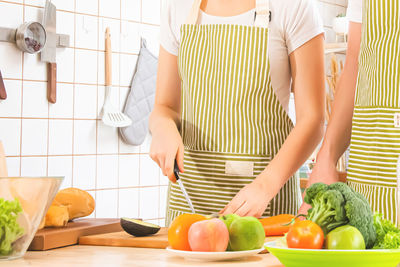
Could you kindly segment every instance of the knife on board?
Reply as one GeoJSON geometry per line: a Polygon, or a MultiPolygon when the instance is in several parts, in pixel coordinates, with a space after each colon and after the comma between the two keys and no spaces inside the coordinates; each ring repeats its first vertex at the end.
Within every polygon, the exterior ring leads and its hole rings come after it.
{"type": "Polygon", "coordinates": [[[48,81],[47,88],[47,98],[50,103],[56,103],[56,81],[57,83],[56,75],[57,71],[56,58],[56,48],[57,44],[56,25],[56,7],[52,4],[50,0],[46,0],[45,8],[44,13],[42,24],[46,31],[47,38],[46,43],[42,52],[41,53],[41,61],[47,62],[47,77],[48,81]]]}
{"type": "Polygon", "coordinates": [[[180,171],[176,161],[175,159],[174,168],[174,174],[176,178],[176,180],[187,202],[190,208],[192,213],[195,214],[195,210],[193,205],[187,192],[179,176],[179,173],[180,171]]]}

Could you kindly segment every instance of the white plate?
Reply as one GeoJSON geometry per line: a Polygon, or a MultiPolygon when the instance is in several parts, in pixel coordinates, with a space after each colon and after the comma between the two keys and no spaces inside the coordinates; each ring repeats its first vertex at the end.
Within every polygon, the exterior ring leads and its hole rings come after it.
{"type": "Polygon", "coordinates": [[[176,250],[169,247],[165,249],[170,253],[174,255],[182,257],[188,260],[203,261],[221,261],[226,260],[239,259],[255,255],[259,253],[265,249],[263,248],[258,249],[254,250],[238,251],[212,252],[200,252],[190,251],[176,250]]]}

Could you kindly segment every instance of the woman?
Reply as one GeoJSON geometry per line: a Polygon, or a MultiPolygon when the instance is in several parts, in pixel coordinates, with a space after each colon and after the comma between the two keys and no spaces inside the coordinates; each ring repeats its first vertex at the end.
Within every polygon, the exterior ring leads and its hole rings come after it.
{"type": "MultiPolygon", "coordinates": [[[[349,42],[345,65],[337,90],[332,116],[326,132],[325,138],[309,181],[310,184],[317,182],[332,183],[337,181],[336,163],[350,143],[350,153],[348,171],[348,184],[357,191],[363,194],[369,201],[373,210],[384,214],[385,218],[389,219],[398,224],[400,223],[399,201],[400,161],[400,14],[400,6],[397,0],[349,0],[348,15],[350,20],[349,33],[349,42]]],[[[308,206],[302,205],[300,212],[306,212],[308,206]]]]}
{"type": "MultiPolygon", "coordinates": [[[[295,213],[300,204],[299,181],[292,176],[318,144],[322,135],[324,99],[323,31],[318,14],[310,0],[247,0],[171,0],[166,4],[161,25],[161,43],[155,107],[150,119],[150,129],[153,137],[150,154],[171,181],[175,181],[173,170],[175,158],[181,173],[180,177],[194,205],[196,213],[207,214],[217,212],[259,217],[283,213],[295,213]],[[291,86],[295,94],[297,124],[294,128],[287,114],[291,86]]],[[[191,211],[178,186],[170,184],[166,222],[167,226],[177,215],[191,211]]]]}

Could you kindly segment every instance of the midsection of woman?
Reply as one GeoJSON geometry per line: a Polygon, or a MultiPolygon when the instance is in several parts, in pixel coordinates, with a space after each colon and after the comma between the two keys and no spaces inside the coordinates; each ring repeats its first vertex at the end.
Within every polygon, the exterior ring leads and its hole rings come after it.
{"type": "MultiPolygon", "coordinates": [[[[175,158],[181,171],[181,178],[191,198],[197,213],[206,214],[218,212],[260,217],[283,213],[296,213],[299,203],[299,181],[292,176],[313,150],[320,140],[322,133],[324,102],[324,72],[322,28],[317,14],[311,2],[306,0],[293,0],[274,1],[262,0],[252,1],[226,0],[200,1],[170,0],[164,11],[161,29],[161,43],[156,102],[150,121],[150,127],[153,137],[151,155],[171,181],[175,180],[173,168],[175,158]],[[287,114],[289,94],[292,87],[295,94],[297,124],[294,128],[287,114]]],[[[190,210],[178,186],[171,183],[169,192],[167,224],[176,216],[190,210]]]]}

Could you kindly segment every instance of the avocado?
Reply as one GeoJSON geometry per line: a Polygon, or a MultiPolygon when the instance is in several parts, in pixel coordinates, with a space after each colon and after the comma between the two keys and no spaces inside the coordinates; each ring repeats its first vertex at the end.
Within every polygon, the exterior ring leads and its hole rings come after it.
{"type": "Polygon", "coordinates": [[[128,233],[132,235],[137,237],[141,237],[150,235],[155,234],[159,231],[161,227],[157,225],[141,221],[141,220],[125,218],[121,218],[120,223],[123,229],[128,233]]]}

